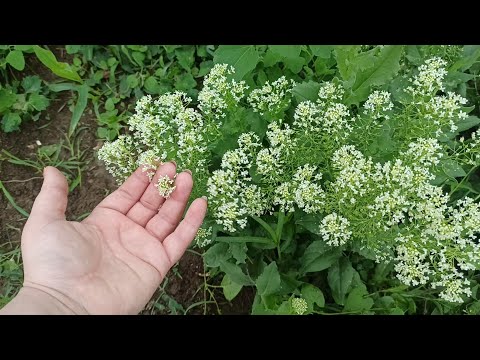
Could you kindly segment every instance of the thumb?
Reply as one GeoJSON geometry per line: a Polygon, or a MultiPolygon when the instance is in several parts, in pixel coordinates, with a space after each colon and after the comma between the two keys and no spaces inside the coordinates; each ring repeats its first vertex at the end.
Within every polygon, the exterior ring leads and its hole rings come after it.
{"type": "Polygon", "coordinates": [[[44,179],[41,190],[34,202],[31,213],[30,219],[35,219],[35,223],[43,225],[56,220],[64,220],[67,206],[68,184],[64,175],[54,167],[48,166],[43,170],[44,179]]]}

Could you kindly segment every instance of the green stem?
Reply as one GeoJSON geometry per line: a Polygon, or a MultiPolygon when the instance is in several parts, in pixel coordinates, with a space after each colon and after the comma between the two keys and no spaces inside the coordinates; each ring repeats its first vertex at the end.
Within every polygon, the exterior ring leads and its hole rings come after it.
{"type": "Polygon", "coordinates": [[[462,185],[469,176],[477,167],[478,166],[473,166],[469,171],[463,178],[450,193],[450,196],[462,185]]]}

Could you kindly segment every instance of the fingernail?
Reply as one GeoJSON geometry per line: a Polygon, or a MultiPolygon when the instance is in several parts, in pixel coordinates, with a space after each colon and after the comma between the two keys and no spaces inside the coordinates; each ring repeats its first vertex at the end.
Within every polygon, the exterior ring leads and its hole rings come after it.
{"type": "Polygon", "coordinates": [[[208,201],[206,196],[204,196],[200,197],[206,201],[208,201]]]}
{"type": "Polygon", "coordinates": [[[186,169],[183,171],[190,173],[188,174],[192,175],[192,171],[188,169],[186,169]]]}
{"type": "Polygon", "coordinates": [[[169,162],[173,163],[176,167],[177,165],[177,164],[175,160],[172,160],[169,162]]]}

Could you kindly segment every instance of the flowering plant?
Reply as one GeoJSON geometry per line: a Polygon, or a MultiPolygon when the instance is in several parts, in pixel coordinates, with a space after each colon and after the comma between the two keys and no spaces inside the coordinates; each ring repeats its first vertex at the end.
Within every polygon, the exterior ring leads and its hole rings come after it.
{"type": "MultiPolygon", "coordinates": [[[[340,62],[346,49],[338,48],[335,52],[340,75],[319,83],[298,83],[283,76],[255,88],[233,78],[236,69],[226,64],[216,64],[206,77],[195,107],[189,106],[193,101],[181,92],[165,94],[154,100],[148,95],[137,102],[136,113],[129,121],[131,133],[103,146],[98,153],[111,173],[121,181],[141,164],[150,177],[157,161],[176,160],[179,170],[191,169],[195,182],[193,197],[206,194],[209,202],[209,215],[197,237],[197,245],[205,248],[204,262],[215,272],[224,273],[222,284],[227,299],[232,300],[244,286],[255,286],[256,292],[252,313],[301,314],[328,312],[363,313],[415,313],[415,299],[427,298],[437,307],[457,306],[476,297],[475,271],[480,268],[480,246],[478,240],[480,221],[479,189],[468,180],[480,164],[480,130],[459,136],[480,122],[477,117],[469,115],[474,107],[467,107],[467,98],[447,87],[449,62],[438,56],[427,57],[417,67],[403,66],[395,70],[401,74],[388,86],[373,82],[364,89],[340,62]]],[[[358,55],[385,56],[396,47],[357,48],[358,55]]],[[[174,191],[172,179],[157,186],[174,191]]]]}

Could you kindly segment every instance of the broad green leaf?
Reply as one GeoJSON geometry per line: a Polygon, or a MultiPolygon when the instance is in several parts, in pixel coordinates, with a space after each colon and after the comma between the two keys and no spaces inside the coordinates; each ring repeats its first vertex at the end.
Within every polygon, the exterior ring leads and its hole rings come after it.
{"type": "Polygon", "coordinates": [[[305,252],[300,261],[302,265],[300,271],[301,273],[316,272],[321,271],[330,267],[341,256],[342,252],[340,248],[330,248],[324,241],[318,240],[320,241],[315,241],[310,244],[305,251],[305,252]]]}
{"type": "Polygon", "coordinates": [[[301,52],[302,48],[302,45],[269,45],[269,49],[273,52],[272,53],[281,57],[288,58],[294,58],[299,56],[301,52]]]}
{"type": "Polygon", "coordinates": [[[221,284],[225,298],[229,301],[231,301],[236,297],[243,287],[243,286],[232,281],[230,277],[226,274],[225,274],[222,280],[221,284]]]}
{"type": "Polygon", "coordinates": [[[213,65],[214,65],[212,60],[208,60],[200,63],[200,66],[199,71],[197,75],[197,77],[201,77],[206,75],[213,67],[213,65]]]}
{"type": "Polygon", "coordinates": [[[479,124],[480,122],[480,118],[479,118],[476,116],[470,116],[465,119],[462,119],[457,123],[456,124],[458,128],[457,130],[458,132],[462,132],[471,128],[474,126],[479,124]]]}
{"type": "Polygon", "coordinates": [[[281,281],[280,275],[278,272],[277,265],[275,261],[273,261],[266,267],[262,273],[257,279],[255,284],[257,288],[258,292],[261,296],[264,296],[272,294],[279,290],[281,281]]]}
{"type": "Polygon", "coordinates": [[[33,45],[14,45],[14,49],[17,50],[24,52],[28,52],[33,50],[33,45]]]}
{"type": "Polygon", "coordinates": [[[220,269],[227,274],[228,274],[232,281],[240,285],[247,286],[253,285],[254,284],[252,280],[247,276],[239,266],[227,261],[221,261],[220,264],[220,269]]]}
{"type": "Polygon", "coordinates": [[[334,46],[330,45],[309,45],[309,47],[313,55],[317,56],[324,59],[328,59],[331,55],[332,52],[334,48],[334,46]]]}
{"type": "Polygon", "coordinates": [[[302,286],[301,290],[301,294],[302,296],[306,301],[308,305],[308,312],[311,313],[314,309],[314,304],[318,305],[322,309],[325,305],[325,299],[323,294],[321,290],[315,286],[310,284],[306,284],[302,286]]]}
{"type": "Polygon", "coordinates": [[[18,50],[13,50],[6,56],[5,61],[17,70],[21,71],[24,69],[25,65],[25,61],[24,56],[22,51],[18,50]]]}
{"type": "Polygon", "coordinates": [[[458,71],[456,70],[464,71],[468,70],[470,67],[480,59],[480,45],[466,45],[463,49],[464,56],[461,58],[449,68],[449,72],[458,71]]]}
{"type": "Polygon", "coordinates": [[[145,54],[142,52],[135,51],[132,53],[132,57],[139,66],[142,67],[144,66],[145,54]]]}
{"type": "Polygon", "coordinates": [[[246,74],[254,69],[259,61],[259,55],[255,46],[251,45],[220,45],[215,52],[214,57],[214,62],[217,64],[225,63],[233,66],[235,69],[234,79],[241,80],[246,74]]]}
{"type": "Polygon", "coordinates": [[[295,214],[295,224],[302,226],[304,228],[310,232],[314,234],[320,234],[319,226],[323,217],[319,214],[313,214],[303,213],[299,211],[298,210],[295,214]],[[297,216],[298,213],[298,218],[297,216]]]}
{"type": "Polygon", "coordinates": [[[229,251],[232,255],[235,260],[237,265],[241,264],[245,264],[245,260],[247,259],[247,247],[245,243],[230,243],[229,247],[229,251]]]}
{"type": "Polygon", "coordinates": [[[329,268],[328,275],[328,283],[332,291],[332,295],[336,303],[340,305],[344,305],[346,295],[352,282],[353,276],[355,271],[350,262],[348,258],[342,257],[331,267],[329,268]]]}
{"type": "Polygon", "coordinates": [[[22,86],[26,93],[30,93],[37,92],[41,89],[41,79],[36,75],[34,76],[27,76],[22,79],[22,86]]]}
{"type": "Polygon", "coordinates": [[[151,76],[147,78],[144,84],[145,90],[150,93],[153,94],[158,94],[159,92],[159,84],[156,78],[152,76],[151,76]]]}
{"type": "Polygon", "coordinates": [[[4,112],[12,106],[16,101],[16,94],[13,93],[5,89],[0,89],[0,114],[4,112]]]}
{"type": "Polygon", "coordinates": [[[177,58],[178,62],[179,65],[183,67],[187,72],[190,72],[194,64],[195,60],[195,47],[193,46],[183,46],[180,48],[175,50],[175,54],[177,58]]]}
{"type": "Polygon", "coordinates": [[[39,46],[35,45],[34,48],[35,53],[38,59],[55,74],[60,77],[79,82],[82,82],[82,80],[78,74],[68,63],[58,62],[54,54],[49,50],[43,48],[39,46]]]}
{"type": "Polygon", "coordinates": [[[28,101],[31,106],[36,110],[38,111],[42,111],[46,109],[50,103],[49,99],[45,96],[37,93],[34,93],[29,96],[28,101]]]}
{"type": "Polygon", "coordinates": [[[217,243],[208,249],[203,255],[205,263],[208,267],[216,267],[220,266],[220,263],[228,259],[230,255],[226,252],[228,252],[229,245],[225,243],[217,243]]]}
{"type": "Polygon", "coordinates": [[[12,132],[18,130],[22,120],[19,114],[17,113],[10,112],[6,114],[5,114],[2,119],[2,130],[7,133],[12,132]]]}
{"type": "Polygon", "coordinates": [[[70,123],[69,130],[69,136],[72,136],[85,109],[87,104],[88,95],[89,89],[88,85],[85,84],[77,87],[78,94],[77,103],[75,104],[70,123]]]}
{"type": "Polygon", "coordinates": [[[82,48],[84,46],[80,45],[66,45],[65,47],[68,54],[75,54],[79,52],[82,48]]]}
{"type": "Polygon", "coordinates": [[[292,93],[298,102],[302,102],[307,100],[314,101],[318,100],[318,94],[321,85],[318,83],[313,81],[309,81],[298,84],[292,89],[292,93]]]}
{"type": "Polygon", "coordinates": [[[126,79],[128,87],[132,89],[137,87],[139,83],[139,81],[136,75],[134,74],[129,74],[126,79]]]}
{"type": "Polygon", "coordinates": [[[192,74],[190,73],[184,73],[177,77],[177,78],[175,82],[175,88],[178,90],[183,91],[187,91],[196,87],[197,84],[192,74]]]}
{"type": "Polygon", "coordinates": [[[373,306],[374,300],[370,297],[365,296],[368,295],[368,291],[362,287],[355,287],[349,294],[346,300],[343,312],[356,312],[360,313],[369,310],[373,306]]]}
{"type": "Polygon", "coordinates": [[[446,175],[453,178],[457,177],[461,177],[466,175],[466,173],[459,163],[454,160],[450,159],[442,161],[441,161],[440,165],[442,169],[446,175]]]}
{"type": "Polygon", "coordinates": [[[359,52],[361,47],[358,45],[341,45],[334,47],[334,52],[337,63],[337,67],[340,75],[344,82],[344,87],[349,88],[354,84],[356,77],[356,73],[361,70],[365,69],[372,65],[371,55],[359,57],[359,52]]]}
{"type": "Polygon", "coordinates": [[[301,56],[297,56],[297,57],[290,58],[286,58],[285,57],[284,62],[287,68],[295,74],[298,74],[302,69],[305,63],[305,59],[301,56]]]}
{"type": "Polygon", "coordinates": [[[108,98],[106,102],[105,103],[105,110],[107,111],[111,111],[115,109],[115,105],[112,98],[108,98]]]}
{"type": "Polygon", "coordinates": [[[58,83],[54,84],[48,84],[48,88],[51,90],[49,91],[58,92],[69,90],[71,91],[76,90],[78,85],[74,83],[58,83]]]}
{"type": "Polygon", "coordinates": [[[374,58],[373,66],[369,67],[364,71],[357,72],[355,82],[351,89],[352,93],[346,100],[347,104],[357,104],[367,98],[370,93],[373,86],[378,86],[386,84],[397,74],[400,68],[400,61],[403,51],[403,46],[393,45],[383,47],[380,51],[379,55],[374,58]]]}

